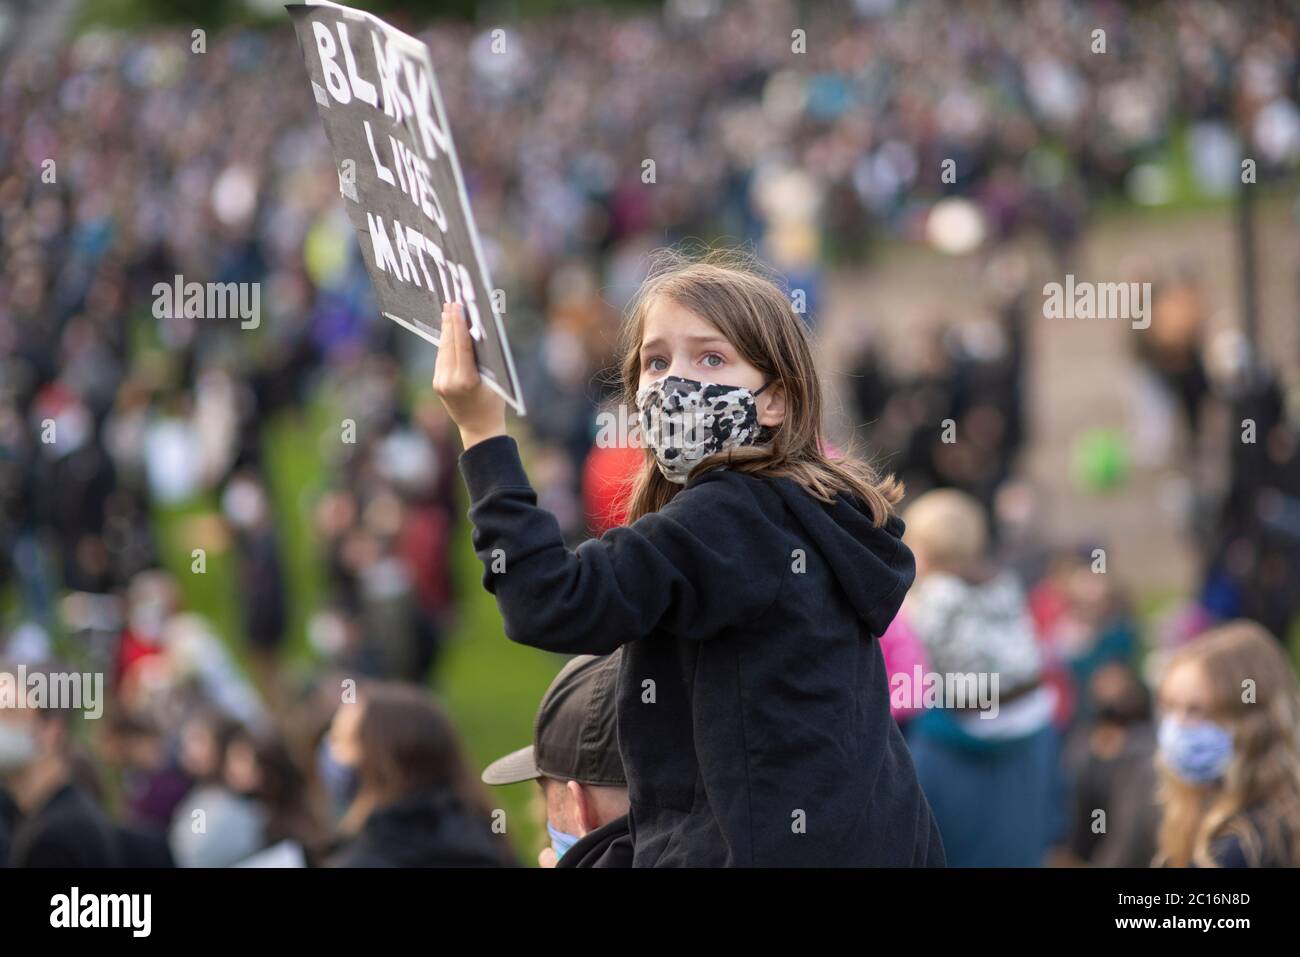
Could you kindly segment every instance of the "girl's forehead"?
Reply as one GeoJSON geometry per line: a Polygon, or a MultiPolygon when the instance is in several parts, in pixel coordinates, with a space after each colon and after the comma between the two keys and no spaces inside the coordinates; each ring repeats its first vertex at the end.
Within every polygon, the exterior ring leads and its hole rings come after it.
{"type": "Polygon", "coordinates": [[[641,332],[642,344],[655,340],[674,342],[684,342],[688,340],[725,339],[720,330],[712,323],[695,312],[666,296],[658,296],[649,304],[641,332]]]}

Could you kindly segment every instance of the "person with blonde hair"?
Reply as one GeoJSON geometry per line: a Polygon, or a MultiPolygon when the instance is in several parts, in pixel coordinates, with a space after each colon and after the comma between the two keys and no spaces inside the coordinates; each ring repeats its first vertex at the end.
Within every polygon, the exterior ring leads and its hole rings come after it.
{"type": "Polygon", "coordinates": [[[1162,811],[1155,861],[1156,866],[1257,867],[1300,865],[1300,755],[1300,703],[1294,671],[1278,642],[1260,624],[1240,619],[1212,630],[1174,652],[1166,663],[1158,688],[1160,719],[1157,754],[1158,798],[1162,811]]]}
{"type": "MultiPolygon", "coordinates": [[[[917,579],[895,624],[910,628],[920,642],[927,670],[924,680],[936,687],[987,690],[977,698],[947,694],[926,706],[908,722],[908,738],[919,777],[941,828],[950,866],[1031,867],[1043,864],[1050,849],[1062,838],[1066,821],[1065,783],[1060,768],[1060,743],[1052,718],[1057,696],[1043,680],[1043,664],[1023,588],[1013,574],[998,567],[990,552],[988,522],[981,504],[969,494],[953,489],[935,489],[916,498],[905,510],[906,542],[916,555],[917,579]]],[[[894,675],[890,682],[903,690],[916,681],[911,675],[894,675]]]]}
{"type": "Polygon", "coordinates": [[[988,544],[987,520],[978,501],[966,493],[953,489],[940,488],[923,494],[909,505],[907,511],[907,541],[911,543],[918,562],[917,578],[922,579],[928,570],[962,577],[977,574],[984,559],[988,544]]]}

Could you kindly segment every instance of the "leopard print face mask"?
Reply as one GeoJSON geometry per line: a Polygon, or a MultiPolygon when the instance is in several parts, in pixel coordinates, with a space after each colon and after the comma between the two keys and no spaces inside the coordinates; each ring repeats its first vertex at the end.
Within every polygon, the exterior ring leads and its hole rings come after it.
{"type": "Polygon", "coordinates": [[[642,387],[636,397],[645,445],[653,451],[660,471],[669,481],[684,485],[692,469],[706,457],[722,451],[771,441],[773,429],[758,425],[756,397],[771,385],[771,380],[755,392],[742,387],[706,383],[668,375],[642,387]]]}

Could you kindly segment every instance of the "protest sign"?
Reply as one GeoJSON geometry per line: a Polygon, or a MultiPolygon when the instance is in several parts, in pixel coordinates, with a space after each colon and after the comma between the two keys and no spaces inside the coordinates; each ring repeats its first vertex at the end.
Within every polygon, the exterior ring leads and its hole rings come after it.
{"type": "Polygon", "coordinates": [[[383,315],[434,344],[439,343],[442,303],[455,300],[463,304],[482,378],[522,415],[525,410],[498,300],[493,291],[427,46],[370,14],[321,0],[310,0],[307,4],[289,6],[316,102],[338,168],[340,186],[383,315]]]}

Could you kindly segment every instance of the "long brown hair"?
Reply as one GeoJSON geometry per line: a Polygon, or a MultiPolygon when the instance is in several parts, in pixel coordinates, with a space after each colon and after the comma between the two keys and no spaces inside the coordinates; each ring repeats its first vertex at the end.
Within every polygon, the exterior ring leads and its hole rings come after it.
{"type": "Polygon", "coordinates": [[[1259,863],[1264,847],[1289,848],[1293,864],[1300,864],[1300,747],[1297,743],[1300,703],[1293,668],[1277,642],[1262,626],[1241,619],[1212,630],[1173,654],[1165,666],[1166,676],[1176,665],[1197,664],[1212,692],[1210,718],[1233,731],[1234,755],[1220,787],[1209,791],[1185,783],[1168,769],[1161,766],[1158,798],[1163,808],[1155,864],[1172,866],[1215,866],[1208,850],[1213,839],[1230,833],[1238,837],[1248,861],[1259,863]],[[1263,830],[1257,830],[1243,812],[1254,811],[1263,830]],[[1253,702],[1243,692],[1246,680],[1254,682],[1253,702]]]}
{"type": "Polygon", "coordinates": [[[287,744],[278,733],[270,732],[259,735],[250,735],[248,739],[253,748],[260,776],[256,794],[268,811],[266,842],[268,846],[289,838],[299,844],[310,859],[320,852],[327,842],[328,831],[323,810],[314,800],[305,775],[293,759],[287,744]]]}
{"type": "Polygon", "coordinates": [[[491,814],[487,800],[466,759],[456,728],[442,706],[429,694],[416,687],[395,682],[376,682],[359,689],[357,705],[362,711],[357,729],[360,756],[357,768],[359,791],[340,825],[344,833],[357,830],[373,810],[397,799],[422,792],[447,789],[456,795],[471,814],[489,822],[491,814]]]}
{"type": "MultiPolygon", "coordinates": [[[[866,503],[876,525],[883,525],[902,497],[902,485],[892,477],[881,477],[869,464],[850,455],[832,458],[824,450],[821,437],[822,397],[808,330],[780,288],[749,253],[715,249],[695,259],[669,248],[654,254],[648,276],[630,303],[620,342],[623,401],[633,410],[641,372],[640,353],[646,315],[654,302],[664,296],[714,325],[748,362],[779,384],[785,395],[785,417],[770,443],[720,452],[699,462],[692,475],[726,466],[745,473],[791,478],[821,502],[830,503],[841,491],[866,503]]],[[[631,482],[627,495],[627,522],[662,508],[683,487],[665,479],[656,466],[653,452],[647,449],[643,466],[631,482]]]]}

